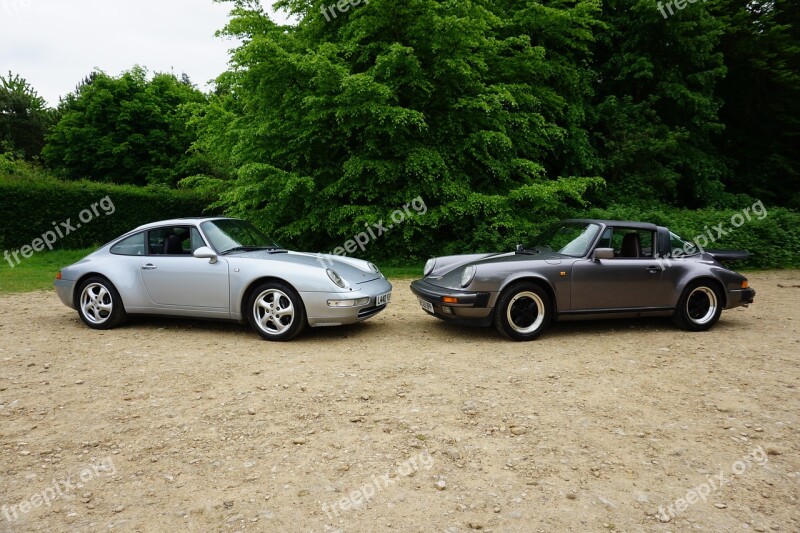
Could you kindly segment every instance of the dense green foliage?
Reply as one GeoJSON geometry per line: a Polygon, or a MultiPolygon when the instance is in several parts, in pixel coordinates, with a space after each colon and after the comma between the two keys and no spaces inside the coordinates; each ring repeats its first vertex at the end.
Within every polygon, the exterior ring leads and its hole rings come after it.
{"type": "Polygon", "coordinates": [[[53,109],[48,109],[46,103],[29,84],[26,80],[9,72],[8,77],[0,75],[0,152],[10,152],[21,155],[29,160],[39,155],[44,144],[45,134],[54,121],[55,115],[53,109]]]}
{"type": "Polygon", "coordinates": [[[208,200],[191,191],[174,190],[163,187],[139,187],[96,183],[85,181],[65,182],[54,179],[32,165],[0,155],[0,211],[5,215],[0,229],[0,250],[17,249],[59,226],[64,234],[68,230],[59,224],[68,220],[75,229],[55,242],[54,248],[81,248],[101,244],[142,224],[171,217],[202,215],[208,200]],[[92,218],[78,228],[80,213],[87,209],[92,218]],[[92,204],[100,203],[104,198],[108,199],[96,207],[96,214],[91,211],[92,204]]]}
{"type": "Polygon", "coordinates": [[[144,69],[137,67],[115,78],[100,72],[94,73],[60,104],[60,121],[48,136],[43,155],[47,163],[62,176],[69,179],[86,179],[123,184],[143,185],[152,183],[174,185],[181,177],[207,171],[202,157],[188,153],[195,136],[189,128],[182,109],[185,104],[205,102],[205,96],[190,84],[170,74],[156,74],[149,80],[144,69]]]}
{"type": "MultiPolygon", "coordinates": [[[[376,246],[421,256],[452,242],[452,251],[493,246],[500,239],[519,240],[535,218],[553,216],[571,204],[580,204],[587,189],[602,183],[599,179],[560,173],[581,165],[564,165],[565,155],[586,152],[586,139],[574,126],[581,114],[580,99],[560,95],[557,87],[570,87],[582,73],[549,67],[542,46],[523,32],[533,33],[544,22],[536,7],[519,19],[515,31],[485,3],[413,0],[402,5],[386,0],[373,0],[364,8],[327,22],[319,10],[309,9],[296,29],[287,31],[240,2],[225,33],[245,40],[232,59],[236,69],[220,78],[220,94],[203,120],[204,149],[225,151],[237,177],[234,181],[196,180],[200,185],[222,191],[219,204],[231,213],[257,220],[281,239],[316,250],[345,240],[418,196],[427,204],[428,212],[382,238],[376,246]]],[[[563,19],[564,30],[574,32],[574,46],[585,49],[592,10],[582,6],[563,19]]],[[[297,12],[311,8],[304,2],[285,3],[297,12]]],[[[557,40],[564,37],[554,32],[541,40],[557,40]]],[[[580,50],[564,52],[580,56],[580,50]]]]}

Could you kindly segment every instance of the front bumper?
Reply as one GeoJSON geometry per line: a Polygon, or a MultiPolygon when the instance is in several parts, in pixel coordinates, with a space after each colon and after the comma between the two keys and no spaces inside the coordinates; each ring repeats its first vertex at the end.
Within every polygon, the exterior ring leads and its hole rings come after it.
{"type": "Polygon", "coordinates": [[[64,305],[74,309],[76,308],[74,300],[74,293],[75,281],[67,280],[54,280],[54,286],[57,294],[64,305]]]}
{"type": "Polygon", "coordinates": [[[740,289],[728,290],[727,299],[727,304],[726,309],[729,309],[742,306],[747,306],[753,303],[756,293],[755,289],[750,288],[745,289],[740,289]]]}
{"type": "Polygon", "coordinates": [[[355,323],[369,319],[384,310],[389,304],[376,305],[376,298],[387,293],[391,295],[392,286],[384,277],[354,286],[359,290],[354,290],[348,293],[338,292],[333,293],[309,292],[299,292],[306,309],[308,323],[312,327],[335,326],[355,323]],[[328,300],[356,299],[369,298],[369,303],[355,307],[328,307],[328,300]]]}
{"type": "Polygon", "coordinates": [[[422,280],[418,280],[411,283],[411,291],[422,302],[426,302],[432,306],[433,312],[423,307],[424,311],[439,319],[458,324],[477,326],[489,326],[492,322],[492,311],[496,293],[488,292],[474,292],[449,289],[437,286],[422,280]],[[448,301],[444,299],[456,299],[448,301]]]}

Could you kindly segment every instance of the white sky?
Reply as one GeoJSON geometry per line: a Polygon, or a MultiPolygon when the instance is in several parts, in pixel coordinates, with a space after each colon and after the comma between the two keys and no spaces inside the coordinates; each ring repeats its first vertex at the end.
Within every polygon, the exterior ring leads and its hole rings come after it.
{"type": "MultiPolygon", "coordinates": [[[[7,75],[9,71],[22,76],[54,107],[60,97],[74,90],[80,81],[96,68],[115,76],[137,64],[146,67],[149,72],[173,72],[179,76],[185,72],[200,89],[209,90],[207,83],[227,69],[228,50],[235,46],[235,42],[213,36],[215,31],[224,27],[230,7],[228,3],[218,4],[208,0],[0,0],[0,73],[7,75]]],[[[284,14],[279,13],[273,20],[286,21],[284,14]]]]}

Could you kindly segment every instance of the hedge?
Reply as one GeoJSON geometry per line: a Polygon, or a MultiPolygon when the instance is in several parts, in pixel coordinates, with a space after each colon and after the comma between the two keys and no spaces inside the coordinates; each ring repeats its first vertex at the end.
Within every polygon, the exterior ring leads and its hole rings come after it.
{"type": "Polygon", "coordinates": [[[50,230],[57,236],[57,227],[64,236],[55,241],[53,248],[76,249],[100,245],[142,224],[164,219],[207,214],[205,208],[210,203],[195,192],[162,188],[124,186],[84,181],[64,182],[41,176],[34,177],[4,173],[0,164],[0,209],[3,219],[0,229],[0,250],[14,250],[30,244],[50,230]],[[73,228],[68,230],[67,224],[73,228]]]}

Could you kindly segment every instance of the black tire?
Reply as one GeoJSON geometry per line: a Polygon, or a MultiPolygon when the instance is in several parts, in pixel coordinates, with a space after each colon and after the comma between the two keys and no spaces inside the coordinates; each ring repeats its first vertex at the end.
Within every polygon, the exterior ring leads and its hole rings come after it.
{"type": "Polygon", "coordinates": [[[288,341],[295,337],[303,331],[307,322],[305,310],[302,300],[294,289],[282,283],[276,282],[264,282],[255,288],[248,299],[245,310],[248,321],[253,329],[265,340],[276,341],[288,341]]]}
{"type": "Polygon", "coordinates": [[[536,339],[550,324],[552,317],[552,302],[546,291],[536,284],[523,282],[508,287],[499,297],[494,310],[494,323],[497,330],[507,338],[517,341],[530,341],[536,339]]]}
{"type": "Polygon", "coordinates": [[[689,283],[679,301],[678,306],[673,315],[673,321],[679,328],[689,331],[698,332],[708,330],[717,323],[721,315],[723,303],[719,287],[716,283],[706,280],[701,280],[689,283]]]}
{"type": "Polygon", "coordinates": [[[101,330],[111,329],[121,324],[127,317],[122,299],[113,284],[103,276],[92,276],[81,283],[77,292],[77,310],[82,321],[92,329],[101,330]]]}

